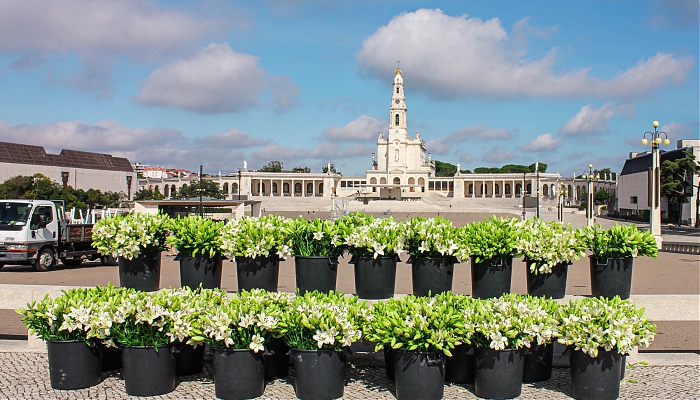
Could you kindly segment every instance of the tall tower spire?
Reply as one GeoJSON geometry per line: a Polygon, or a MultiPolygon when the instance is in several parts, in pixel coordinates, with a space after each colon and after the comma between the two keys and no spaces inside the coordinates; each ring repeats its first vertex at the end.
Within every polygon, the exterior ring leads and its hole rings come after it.
{"type": "Polygon", "coordinates": [[[397,67],[393,84],[390,111],[390,116],[389,139],[392,140],[396,139],[400,140],[408,138],[407,123],[406,117],[407,115],[407,111],[404,92],[404,86],[402,72],[399,66],[401,61],[397,61],[397,67]]]}

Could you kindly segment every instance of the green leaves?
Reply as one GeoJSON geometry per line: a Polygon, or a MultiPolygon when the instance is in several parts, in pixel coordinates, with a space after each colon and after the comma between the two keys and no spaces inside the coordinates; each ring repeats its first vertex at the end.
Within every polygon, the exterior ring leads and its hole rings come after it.
{"type": "Polygon", "coordinates": [[[615,349],[621,354],[627,354],[636,346],[648,347],[655,335],[656,326],[643,315],[644,309],[639,309],[627,300],[622,300],[617,296],[611,299],[599,298],[584,298],[580,300],[572,301],[560,308],[560,315],[561,321],[559,342],[568,346],[572,346],[577,350],[582,350],[593,357],[597,356],[599,349],[603,348],[607,351],[615,349]]]}
{"type": "Polygon", "coordinates": [[[286,228],[291,242],[291,251],[293,255],[307,257],[337,257],[343,254],[345,248],[343,238],[343,230],[340,225],[341,218],[333,222],[328,220],[316,219],[307,221],[301,217],[295,220],[289,220],[286,228]]]}
{"type": "Polygon", "coordinates": [[[261,217],[246,217],[230,220],[224,227],[222,231],[222,238],[221,249],[226,258],[233,259],[237,256],[254,258],[260,256],[269,257],[275,255],[284,259],[291,254],[291,242],[288,229],[289,220],[278,215],[269,215],[261,217]]]}
{"type": "Polygon", "coordinates": [[[658,254],[658,249],[655,238],[649,231],[639,231],[636,225],[616,225],[608,229],[604,229],[599,225],[584,228],[584,239],[588,248],[590,249],[595,257],[608,258],[619,258],[645,256],[656,258],[658,254]]]}
{"type": "Polygon", "coordinates": [[[429,218],[421,217],[415,218],[405,221],[402,225],[402,234],[404,238],[404,250],[414,257],[437,258],[443,258],[454,257],[458,251],[457,238],[457,231],[453,226],[451,222],[442,217],[429,218]]]}
{"type": "Polygon", "coordinates": [[[496,258],[500,258],[517,255],[521,228],[516,218],[512,218],[492,216],[482,222],[470,223],[458,229],[457,235],[459,247],[457,253],[462,260],[466,260],[470,256],[474,256],[477,263],[487,259],[496,258]]]}
{"type": "Polygon", "coordinates": [[[101,254],[132,259],[139,256],[139,254],[161,251],[165,248],[169,217],[164,214],[133,213],[107,217],[100,220],[93,226],[92,246],[96,248],[101,254]]]}
{"type": "Polygon", "coordinates": [[[167,243],[173,246],[183,253],[193,256],[200,254],[207,255],[213,257],[222,254],[221,246],[222,240],[221,231],[225,224],[221,221],[214,221],[210,219],[199,216],[189,216],[172,219],[167,223],[171,233],[167,238],[167,243]]]}

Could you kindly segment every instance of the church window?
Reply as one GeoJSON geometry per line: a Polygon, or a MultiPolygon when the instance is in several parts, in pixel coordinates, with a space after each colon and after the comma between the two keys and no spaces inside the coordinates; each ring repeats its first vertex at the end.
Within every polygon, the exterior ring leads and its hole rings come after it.
{"type": "Polygon", "coordinates": [[[396,92],[398,95],[399,91],[399,87],[396,87],[396,92]]]}
{"type": "Polygon", "coordinates": [[[395,161],[398,162],[399,160],[399,151],[397,148],[395,151],[395,161]]]}
{"type": "Polygon", "coordinates": [[[395,125],[397,126],[399,125],[400,117],[398,113],[395,116],[395,125]]]}

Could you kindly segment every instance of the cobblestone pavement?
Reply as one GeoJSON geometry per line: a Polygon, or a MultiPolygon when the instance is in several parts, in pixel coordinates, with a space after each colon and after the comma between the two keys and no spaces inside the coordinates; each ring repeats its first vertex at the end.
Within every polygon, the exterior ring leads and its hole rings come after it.
{"type": "MultiPolygon", "coordinates": [[[[115,399],[130,398],[124,391],[124,383],[118,370],[104,374],[102,382],[97,386],[82,390],[66,391],[53,390],[50,386],[47,354],[43,352],[0,353],[0,399],[115,399]]],[[[622,399],[700,399],[700,366],[650,366],[636,365],[627,371],[620,393],[622,399]]],[[[395,399],[394,384],[386,378],[383,369],[377,368],[348,366],[344,399],[395,399]]],[[[178,379],[176,390],[164,396],[152,397],[159,399],[214,399],[213,364],[205,363],[205,371],[198,375],[178,379]]],[[[551,379],[545,382],[523,385],[521,399],[570,399],[570,385],[569,370],[565,368],[555,368],[551,379]]],[[[289,377],[268,382],[263,399],[295,399],[293,384],[293,368],[289,377]]],[[[446,384],[445,389],[445,399],[467,399],[476,398],[473,385],[454,385],[446,384]]]]}

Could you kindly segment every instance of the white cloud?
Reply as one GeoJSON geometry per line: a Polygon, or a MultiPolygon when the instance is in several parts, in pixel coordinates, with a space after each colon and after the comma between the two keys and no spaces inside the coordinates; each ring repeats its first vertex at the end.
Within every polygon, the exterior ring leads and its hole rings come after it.
{"type": "Polygon", "coordinates": [[[633,105],[623,105],[617,106],[613,103],[608,102],[598,109],[593,108],[590,104],[582,107],[579,112],[562,127],[560,128],[558,133],[564,135],[573,135],[594,133],[607,132],[610,119],[615,116],[620,115],[624,115],[630,118],[635,116],[635,111],[633,105]]]}
{"type": "Polygon", "coordinates": [[[179,108],[200,113],[223,113],[234,112],[264,104],[259,98],[265,89],[272,88],[271,98],[275,109],[281,112],[296,106],[299,89],[290,78],[282,76],[268,77],[265,71],[258,66],[258,57],[233,51],[228,44],[216,44],[212,43],[193,55],[168,64],[153,72],[143,83],[138,95],[134,97],[135,101],[149,105],[179,108]]]}
{"type": "Polygon", "coordinates": [[[671,54],[659,53],[608,79],[589,76],[590,68],[583,68],[559,74],[555,72],[556,53],[552,50],[544,58],[532,60],[524,53],[521,34],[524,30],[522,21],[516,24],[516,34],[510,36],[497,17],[486,21],[465,16],[452,17],[439,10],[421,9],[416,11],[400,14],[365,40],[356,57],[360,69],[367,75],[384,79],[395,67],[394,60],[401,60],[405,76],[411,80],[411,86],[437,99],[463,98],[472,95],[482,95],[490,97],[545,96],[566,96],[570,97],[591,96],[622,97],[643,94],[669,84],[680,84],[687,79],[695,62],[691,56],[677,57],[671,54]]]}
{"type": "Polygon", "coordinates": [[[660,130],[666,133],[671,140],[674,145],[676,140],[683,139],[697,139],[697,131],[694,135],[692,128],[684,124],[676,122],[672,122],[661,126],[660,130]]]}
{"type": "Polygon", "coordinates": [[[492,148],[484,151],[481,160],[494,163],[501,163],[505,161],[511,161],[515,158],[515,154],[511,151],[507,150],[502,150],[497,146],[493,146],[492,148]]]}
{"type": "Polygon", "coordinates": [[[513,132],[503,128],[490,128],[482,125],[461,128],[452,132],[448,135],[427,141],[425,146],[432,152],[438,154],[444,154],[454,147],[456,143],[464,142],[468,140],[478,140],[482,141],[497,140],[510,140],[513,136],[513,132]]]}
{"type": "Polygon", "coordinates": [[[553,150],[563,145],[563,140],[560,138],[553,138],[551,133],[546,133],[536,137],[527,145],[523,147],[523,151],[530,152],[535,152],[549,150],[553,150]]]}
{"type": "Polygon", "coordinates": [[[34,67],[51,57],[66,53],[75,53],[85,70],[74,75],[60,76],[55,78],[72,87],[88,91],[102,91],[108,93],[111,69],[120,58],[144,62],[154,62],[179,53],[208,35],[220,30],[222,24],[216,19],[163,7],[152,1],[128,0],[75,0],[47,1],[5,0],[0,3],[0,51],[18,55],[19,59],[12,66],[16,68],[34,67]]]}
{"type": "Polygon", "coordinates": [[[232,129],[199,139],[200,142],[213,147],[230,147],[245,148],[266,145],[270,143],[270,140],[262,140],[252,136],[233,127],[232,129]]]}
{"type": "Polygon", "coordinates": [[[337,141],[359,141],[376,140],[378,136],[378,132],[381,132],[387,126],[387,122],[365,115],[363,115],[344,126],[340,127],[329,127],[324,130],[323,135],[326,139],[337,141]]]}
{"type": "Polygon", "coordinates": [[[141,103],[152,105],[174,107],[204,113],[232,112],[247,108],[258,104],[258,97],[266,85],[265,71],[258,67],[258,58],[250,55],[235,52],[226,44],[211,44],[194,55],[171,63],[155,71],[145,80],[135,100],[141,103]]]}

